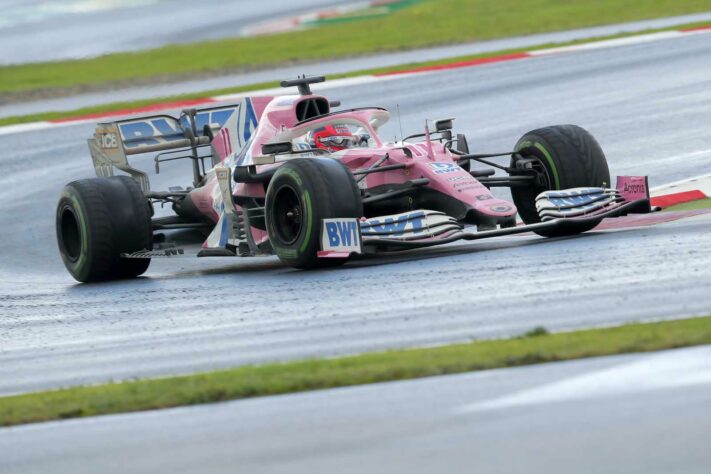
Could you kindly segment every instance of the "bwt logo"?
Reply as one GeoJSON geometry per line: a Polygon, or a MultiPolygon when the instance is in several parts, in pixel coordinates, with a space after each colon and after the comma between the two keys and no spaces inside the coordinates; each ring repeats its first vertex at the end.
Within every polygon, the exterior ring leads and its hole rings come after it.
{"type": "Polygon", "coordinates": [[[404,214],[395,218],[389,217],[385,218],[382,222],[377,219],[368,219],[365,223],[370,225],[363,230],[364,235],[375,234],[387,234],[391,236],[397,236],[402,235],[407,232],[416,233],[423,231],[424,227],[425,213],[421,211],[412,213],[404,214]]]}
{"type": "MultiPolygon", "coordinates": [[[[178,121],[169,117],[157,117],[144,120],[138,120],[118,125],[126,148],[128,149],[185,139],[184,130],[190,127],[188,118],[184,116],[178,121]]],[[[246,99],[240,106],[209,111],[198,112],[195,117],[197,133],[202,136],[202,131],[205,125],[216,125],[222,128],[231,120],[236,123],[236,127],[238,143],[242,144],[248,141],[256,127],[258,122],[251,100],[246,99]]]]}
{"type": "Polygon", "coordinates": [[[559,207],[571,206],[575,207],[588,205],[601,199],[601,195],[590,195],[586,196],[573,196],[561,198],[551,198],[550,201],[555,205],[559,207]]]}
{"type": "Polygon", "coordinates": [[[356,221],[347,221],[343,222],[326,222],[325,225],[326,231],[330,246],[333,248],[338,247],[351,247],[359,244],[358,239],[358,226],[356,221]]]}
{"type": "Polygon", "coordinates": [[[433,169],[435,174],[446,174],[456,172],[462,170],[457,164],[453,163],[435,162],[428,165],[433,169]]]}

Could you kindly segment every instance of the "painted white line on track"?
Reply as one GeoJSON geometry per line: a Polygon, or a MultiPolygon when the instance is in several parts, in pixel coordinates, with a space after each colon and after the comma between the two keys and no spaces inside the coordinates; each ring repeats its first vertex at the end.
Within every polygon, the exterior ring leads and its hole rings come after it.
{"type": "Polygon", "coordinates": [[[542,56],[565,53],[602,49],[639,44],[680,37],[691,33],[680,31],[667,31],[657,33],[638,35],[627,37],[593,42],[561,47],[528,51],[531,56],[542,56]]]}
{"type": "MultiPolygon", "coordinates": [[[[697,176],[657,186],[650,190],[651,196],[659,196],[682,193],[690,191],[699,191],[708,197],[711,197],[711,173],[709,174],[697,176]]],[[[665,158],[665,161],[674,161],[685,160],[707,156],[711,156],[711,149],[705,149],[686,153],[665,158]]]]}
{"type": "Polygon", "coordinates": [[[102,121],[102,119],[90,118],[82,118],[82,119],[62,121],[58,122],[48,122],[44,121],[4,126],[0,127],[0,135],[8,135],[41,130],[52,128],[59,128],[68,126],[72,126],[91,123],[94,124],[102,121]]]}
{"type": "Polygon", "coordinates": [[[671,187],[674,187],[686,184],[690,182],[700,182],[708,180],[711,180],[711,174],[705,174],[707,175],[702,175],[692,178],[685,179],[658,186],[651,190],[654,191],[671,187]]]}
{"type": "Polygon", "coordinates": [[[685,160],[702,156],[711,155],[711,149],[706,149],[704,150],[698,150],[693,152],[689,152],[677,155],[674,155],[666,158],[667,160],[672,161],[685,160]]]}
{"type": "Polygon", "coordinates": [[[583,400],[611,396],[637,393],[679,387],[711,384],[711,345],[692,348],[668,351],[648,356],[643,356],[642,360],[622,364],[605,369],[572,377],[556,382],[524,390],[498,398],[459,407],[455,412],[462,413],[472,413],[493,410],[577,400],[583,400]]]}
{"type": "Polygon", "coordinates": [[[650,192],[652,196],[658,196],[691,191],[700,191],[708,197],[711,197],[711,174],[707,174],[665,184],[651,189],[650,192]]]}
{"type": "Polygon", "coordinates": [[[7,135],[19,133],[39,130],[49,128],[55,126],[56,124],[44,121],[38,122],[33,122],[21,124],[9,125],[0,127],[0,135],[7,135]]]}

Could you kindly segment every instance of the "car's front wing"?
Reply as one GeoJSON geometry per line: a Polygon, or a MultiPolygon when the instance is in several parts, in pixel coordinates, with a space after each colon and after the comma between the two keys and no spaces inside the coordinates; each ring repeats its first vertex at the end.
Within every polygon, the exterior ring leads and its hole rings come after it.
{"type": "Polygon", "coordinates": [[[325,258],[342,258],[351,254],[368,253],[376,251],[400,250],[433,246],[463,240],[474,240],[548,230],[567,231],[571,234],[588,229],[606,218],[618,217],[632,213],[646,213],[651,211],[648,198],[630,202],[626,202],[580,217],[559,218],[533,224],[475,232],[468,231],[451,218],[441,213],[432,211],[418,211],[362,221],[354,219],[330,219],[328,224],[322,226],[322,250],[318,256],[325,258]],[[345,223],[358,222],[360,231],[346,237],[345,230],[349,228],[345,223]],[[344,240],[348,240],[348,247],[344,247],[344,240]]]}

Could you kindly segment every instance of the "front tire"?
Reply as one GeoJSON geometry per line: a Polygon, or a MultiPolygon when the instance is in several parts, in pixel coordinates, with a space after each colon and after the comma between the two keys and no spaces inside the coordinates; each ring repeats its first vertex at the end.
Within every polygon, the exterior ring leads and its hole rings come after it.
{"type": "Polygon", "coordinates": [[[266,226],[272,248],[282,262],[293,267],[301,269],[309,269],[343,264],[348,259],[319,259],[317,255],[320,245],[321,220],[329,218],[360,218],[363,214],[360,191],[351,172],[337,160],[322,158],[301,158],[288,161],[277,170],[270,182],[266,195],[265,210],[266,226]]]}
{"type": "Polygon", "coordinates": [[[119,177],[83,179],[67,184],[61,193],[56,212],[56,229],[59,252],[67,270],[79,282],[92,282],[136,277],[146,272],[151,259],[123,259],[120,254],[152,249],[151,208],[138,184],[128,176],[119,177]]]}
{"type": "MultiPolygon", "coordinates": [[[[579,187],[609,187],[611,179],[606,158],[599,144],[591,134],[581,127],[574,125],[557,125],[534,130],[525,134],[517,143],[515,149],[516,153],[512,159],[511,167],[515,169],[522,160],[533,160],[533,167],[543,178],[543,183],[524,187],[512,187],[511,192],[514,203],[517,207],[521,218],[526,225],[541,222],[535,204],[535,199],[541,192],[579,187]]],[[[536,231],[540,236],[554,237],[578,234],[594,228],[598,223],[592,222],[588,225],[536,231]]]]}

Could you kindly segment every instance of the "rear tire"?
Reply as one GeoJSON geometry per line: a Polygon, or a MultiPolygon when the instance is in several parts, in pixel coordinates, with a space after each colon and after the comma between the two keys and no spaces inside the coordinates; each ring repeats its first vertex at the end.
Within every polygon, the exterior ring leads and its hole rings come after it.
{"type": "Polygon", "coordinates": [[[85,179],[72,182],[65,186],[58,203],[56,214],[56,229],[59,251],[66,268],[75,279],[81,282],[92,282],[136,277],[146,272],[151,259],[123,259],[120,254],[152,249],[151,208],[140,187],[133,179],[125,176],[118,177],[85,179]]]}
{"type": "Polygon", "coordinates": [[[308,269],[342,265],[348,259],[322,259],[317,256],[320,246],[321,220],[329,218],[360,218],[363,214],[360,191],[351,172],[337,160],[322,158],[301,158],[288,161],[277,170],[270,182],[266,195],[265,210],[266,226],[272,248],[281,261],[295,268],[308,269]]]}
{"type": "MultiPolygon", "coordinates": [[[[535,159],[535,165],[544,176],[545,186],[533,185],[526,187],[511,187],[513,200],[524,223],[531,224],[541,222],[535,204],[535,199],[541,192],[579,187],[610,187],[610,175],[606,158],[599,144],[591,134],[581,127],[574,125],[558,125],[538,129],[527,133],[515,144],[516,155],[512,158],[511,167],[515,168],[520,159],[535,159]]],[[[550,237],[574,235],[594,228],[598,223],[592,222],[588,226],[536,231],[539,235],[550,237]]]]}

